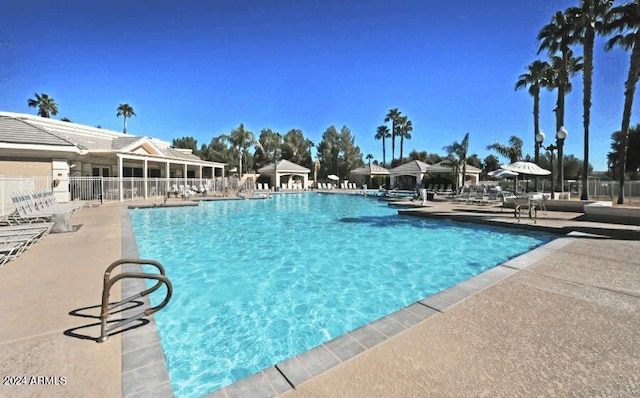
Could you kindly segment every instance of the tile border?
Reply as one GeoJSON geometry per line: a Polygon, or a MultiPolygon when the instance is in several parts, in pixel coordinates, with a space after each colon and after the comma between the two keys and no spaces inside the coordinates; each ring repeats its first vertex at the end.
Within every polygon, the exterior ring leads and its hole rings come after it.
{"type": "MultiPolygon", "coordinates": [[[[291,390],[322,373],[356,357],[368,350],[434,316],[447,311],[453,306],[496,283],[524,269],[568,244],[576,238],[561,236],[528,252],[507,261],[469,279],[390,314],[257,373],[206,395],[209,398],[237,398],[249,396],[259,398],[274,397],[291,390]]],[[[122,397],[127,398],[147,396],[161,397],[173,397],[164,355],[155,323],[151,318],[150,324],[122,333],[122,397]]],[[[122,247],[122,258],[138,258],[139,255],[128,211],[124,206],[121,211],[122,247]]],[[[136,283],[144,283],[137,280],[124,280],[122,286],[123,294],[136,288],[136,283]]],[[[140,271],[140,265],[127,265],[127,271],[140,271]]]]}

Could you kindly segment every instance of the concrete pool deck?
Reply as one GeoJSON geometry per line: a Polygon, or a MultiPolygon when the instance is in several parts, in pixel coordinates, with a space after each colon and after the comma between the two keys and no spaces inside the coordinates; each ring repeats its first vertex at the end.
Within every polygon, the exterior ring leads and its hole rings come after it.
{"type": "MultiPolygon", "coordinates": [[[[585,221],[576,213],[549,212],[534,222],[525,217],[518,223],[511,213],[494,208],[439,202],[413,211],[429,216],[548,230],[552,229],[562,234],[579,231],[495,268],[504,276],[476,287],[460,284],[457,293],[446,292],[414,309],[423,316],[388,317],[367,327],[382,340],[372,347],[354,331],[350,335],[352,356],[340,357],[346,350],[327,342],[326,361],[335,365],[326,370],[305,362],[305,354],[293,359],[301,376],[296,380],[293,370],[282,369],[295,387],[279,389],[265,372],[253,378],[257,383],[240,382],[216,392],[210,396],[273,396],[282,391],[284,397],[375,396],[640,396],[640,230],[639,226],[585,221]]],[[[123,395],[123,374],[122,339],[144,331],[144,327],[114,335],[106,343],[96,344],[102,275],[107,266],[122,256],[121,204],[107,204],[83,210],[71,219],[74,225],[83,225],[76,232],[50,235],[0,270],[0,373],[3,377],[0,397],[119,397],[123,395]],[[15,380],[26,381],[28,385],[15,385],[15,380]]],[[[143,389],[130,396],[171,396],[168,391],[143,389]]]]}

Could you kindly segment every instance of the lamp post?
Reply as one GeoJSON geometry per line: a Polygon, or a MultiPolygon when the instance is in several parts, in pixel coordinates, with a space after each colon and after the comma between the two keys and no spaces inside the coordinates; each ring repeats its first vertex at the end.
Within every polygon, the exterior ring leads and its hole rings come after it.
{"type": "Polygon", "coordinates": [[[545,138],[545,134],[540,130],[535,136],[536,144],[539,148],[545,149],[551,152],[550,158],[551,170],[551,199],[555,199],[555,195],[554,193],[555,189],[554,184],[553,161],[553,151],[559,148],[552,144],[548,146],[545,146],[542,144],[545,138]]]}
{"type": "Polygon", "coordinates": [[[561,188],[560,191],[564,194],[564,182],[563,151],[564,141],[568,134],[567,130],[562,126],[556,133],[556,141],[558,152],[558,164],[559,170],[558,175],[559,183],[561,188]]]}

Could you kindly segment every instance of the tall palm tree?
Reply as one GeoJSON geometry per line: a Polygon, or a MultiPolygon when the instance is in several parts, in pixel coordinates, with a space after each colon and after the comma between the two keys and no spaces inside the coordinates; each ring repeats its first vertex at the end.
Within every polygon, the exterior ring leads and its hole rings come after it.
{"type": "Polygon", "coordinates": [[[366,158],[368,161],[369,167],[371,164],[371,160],[375,157],[372,154],[368,154],[366,157],[366,158]]]}
{"type": "Polygon", "coordinates": [[[619,176],[620,189],[617,204],[624,204],[624,187],[627,157],[629,129],[634,95],[640,72],[640,0],[635,0],[619,6],[612,8],[606,16],[606,23],[603,30],[608,33],[618,32],[606,43],[605,50],[611,50],[614,46],[619,46],[626,51],[631,50],[629,71],[627,79],[625,83],[625,98],[622,117],[621,140],[618,159],[620,171],[619,176]]]}
{"type": "Polygon", "coordinates": [[[386,166],[386,149],[385,142],[386,138],[390,138],[391,136],[390,132],[387,126],[386,125],[382,125],[377,128],[377,132],[375,136],[376,141],[377,140],[382,140],[383,165],[384,166],[386,166]]]}
{"type": "Polygon", "coordinates": [[[35,93],[35,99],[28,99],[28,106],[31,107],[38,108],[38,115],[42,117],[48,118],[52,115],[58,115],[58,106],[54,99],[43,93],[42,95],[35,93]]]}
{"type": "MultiPolygon", "coordinates": [[[[573,31],[570,36],[574,44],[579,43],[583,45],[583,115],[584,137],[583,181],[581,195],[581,200],[588,200],[589,131],[592,88],[593,66],[593,54],[595,39],[595,35],[597,31],[602,31],[605,17],[611,8],[614,0],[581,0],[580,7],[571,7],[565,11],[573,31]]],[[[562,168],[559,173],[563,173],[562,168]]]]}
{"type": "Polygon", "coordinates": [[[538,34],[537,38],[540,42],[538,54],[546,49],[551,57],[560,51],[561,55],[560,62],[556,61],[554,66],[556,77],[556,87],[558,90],[558,95],[556,111],[556,132],[564,125],[564,105],[566,85],[569,84],[569,73],[566,67],[571,54],[570,44],[573,40],[571,28],[572,27],[566,16],[562,11],[558,11],[553,16],[550,23],[544,26],[538,34]]]}
{"type": "Polygon", "coordinates": [[[124,104],[120,104],[117,109],[117,112],[116,117],[123,116],[124,119],[123,132],[125,134],[127,133],[127,129],[126,124],[128,118],[131,118],[131,116],[136,116],[136,115],[133,109],[129,104],[125,103],[124,104]]]}
{"type": "MultiPolygon", "coordinates": [[[[573,26],[565,13],[558,11],[553,16],[550,23],[544,26],[539,33],[537,37],[540,42],[538,53],[546,49],[551,57],[554,76],[552,87],[558,90],[558,96],[555,110],[556,116],[556,133],[564,126],[565,100],[565,95],[571,91],[571,86],[570,77],[579,71],[582,66],[581,62],[581,57],[574,58],[573,53],[569,46],[575,41],[573,26]],[[560,56],[554,55],[559,52],[560,56]]],[[[558,165],[559,169],[558,178],[562,185],[563,156],[561,146],[558,153],[558,165]]]]}
{"type": "Polygon", "coordinates": [[[391,121],[392,125],[391,133],[392,143],[392,158],[391,163],[392,167],[395,157],[395,139],[397,135],[397,124],[398,120],[401,115],[401,111],[399,111],[397,107],[392,109],[390,109],[383,122],[387,122],[391,121]]]}
{"type": "Polygon", "coordinates": [[[238,171],[240,178],[243,174],[243,159],[246,166],[246,156],[248,148],[257,143],[253,133],[245,128],[242,122],[239,127],[233,130],[229,135],[225,135],[225,138],[237,149],[239,158],[238,171]]]}
{"type": "MultiPolygon", "coordinates": [[[[467,132],[462,140],[459,144],[456,140],[453,144],[443,147],[444,150],[447,151],[449,155],[454,155],[458,160],[458,167],[455,169],[458,170],[461,164],[462,168],[462,185],[463,187],[465,182],[466,176],[466,170],[467,156],[469,145],[469,132],[467,132]]],[[[457,177],[455,181],[458,181],[457,177]]]]}
{"type": "MultiPolygon", "coordinates": [[[[553,75],[551,67],[548,62],[544,61],[536,60],[526,66],[527,72],[519,76],[519,79],[515,86],[515,90],[523,89],[529,87],[528,93],[533,97],[534,136],[534,151],[534,160],[536,164],[538,164],[539,158],[539,145],[536,143],[535,138],[539,132],[540,96],[540,88],[550,88],[552,83],[553,75]]],[[[537,175],[535,178],[535,185],[537,188],[537,175]]]]}
{"type": "Polygon", "coordinates": [[[515,136],[511,136],[509,140],[509,145],[503,145],[497,142],[491,145],[487,146],[487,150],[495,150],[499,154],[505,157],[509,158],[510,164],[519,161],[522,157],[522,151],[523,141],[519,137],[515,136]]]}
{"type": "Polygon", "coordinates": [[[411,132],[413,130],[412,121],[408,119],[409,118],[405,115],[398,117],[398,127],[397,125],[398,132],[397,134],[400,138],[400,163],[403,159],[403,151],[404,139],[412,139],[411,132]]]}

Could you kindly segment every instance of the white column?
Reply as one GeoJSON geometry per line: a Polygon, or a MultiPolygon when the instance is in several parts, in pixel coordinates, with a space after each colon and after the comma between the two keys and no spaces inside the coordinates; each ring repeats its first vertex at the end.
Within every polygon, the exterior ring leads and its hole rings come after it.
{"type": "Polygon", "coordinates": [[[145,157],[144,161],[143,174],[144,180],[143,178],[144,184],[144,198],[147,199],[148,197],[148,161],[145,157]]]}
{"type": "Polygon", "coordinates": [[[165,175],[166,183],[166,192],[163,194],[166,196],[168,191],[169,193],[171,188],[170,185],[170,162],[167,161],[165,167],[165,171],[166,171],[165,175]]]}
{"type": "Polygon", "coordinates": [[[120,202],[123,202],[124,198],[123,193],[123,159],[121,155],[118,155],[118,166],[119,186],[119,198],[120,202]]]}

